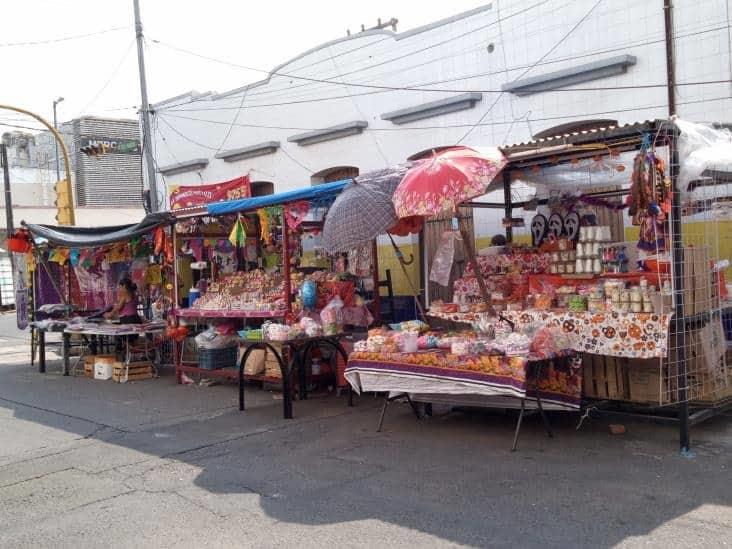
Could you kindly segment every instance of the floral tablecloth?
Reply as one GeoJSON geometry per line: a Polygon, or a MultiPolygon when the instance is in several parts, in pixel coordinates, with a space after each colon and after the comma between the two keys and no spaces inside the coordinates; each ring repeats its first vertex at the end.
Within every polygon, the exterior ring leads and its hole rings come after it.
{"type": "MultiPolygon", "coordinates": [[[[467,395],[502,396],[518,398],[535,397],[534,386],[535,379],[529,371],[537,361],[547,360],[548,357],[536,355],[522,356],[502,356],[486,354],[459,356],[440,349],[413,353],[373,352],[356,351],[350,354],[344,376],[356,391],[379,391],[467,395]]],[[[581,367],[574,367],[571,360],[550,360],[548,365],[542,368],[538,382],[539,392],[542,402],[559,409],[578,409],[580,404],[582,381],[581,367]]]]}
{"type": "MultiPolygon", "coordinates": [[[[637,358],[658,358],[667,356],[671,314],[627,313],[611,311],[601,313],[533,310],[503,312],[506,318],[515,323],[517,329],[527,324],[540,323],[561,328],[570,340],[570,346],[573,351],[620,357],[637,358]]],[[[428,315],[456,322],[471,323],[486,317],[488,313],[438,313],[430,312],[428,315]]]]}

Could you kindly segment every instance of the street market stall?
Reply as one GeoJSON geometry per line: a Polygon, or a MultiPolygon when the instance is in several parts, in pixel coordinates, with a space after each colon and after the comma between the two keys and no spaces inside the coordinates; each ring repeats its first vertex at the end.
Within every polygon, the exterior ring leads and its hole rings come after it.
{"type": "Polygon", "coordinates": [[[176,355],[176,370],[179,382],[189,375],[226,377],[239,380],[242,410],[244,381],[282,387],[285,418],[292,417],[293,375],[299,374],[298,391],[301,399],[307,397],[307,386],[322,378],[335,377],[334,364],[318,365],[323,371],[315,373],[310,360],[321,348],[333,351],[340,357],[336,362],[344,365],[347,355],[340,344],[348,326],[366,328],[374,321],[374,313],[367,308],[364,298],[366,286],[372,293],[377,272],[372,266],[371,255],[360,248],[336,257],[326,257],[318,248],[325,212],[351,180],[347,180],[266,196],[209,204],[204,213],[178,218],[175,231],[176,269],[174,318],[178,325],[174,329],[180,345],[176,355]],[[186,284],[184,262],[196,271],[186,284]]]}
{"type": "MultiPolygon", "coordinates": [[[[133,355],[130,340],[139,336],[160,334],[164,326],[163,321],[151,322],[148,317],[140,323],[127,324],[105,319],[103,315],[117,299],[117,283],[124,277],[139,286],[149,311],[150,305],[164,299],[164,282],[166,266],[166,251],[155,246],[155,236],[163,233],[173,220],[169,213],[151,214],[134,225],[94,228],[64,227],[24,224],[23,235],[27,242],[27,253],[21,258],[30,279],[32,341],[37,343],[39,351],[39,372],[46,372],[46,334],[50,332],[60,333],[64,376],[70,373],[70,353],[73,339],[81,350],[76,363],[85,362],[86,375],[93,375],[94,359],[98,352],[116,348],[115,341],[120,341],[119,368],[123,382],[127,380],[133,355]]],[[[148,347],[142,354],[147,363],[135,365],[139,380],[144,373],[151,377],[154,371],[152,338],[142,337],[141,341],[148,347]]],[[[112,368],[117,363],[113,355],[109,359],[112,368]]]]}
{"type": "MultiPolygon", "coordinates": [[[[350,356],[347,377],[356,390],[377,390],[409,395],[411,401],[439,398],[494,406],[496,393],[525,401],[528,387],[515,384],[528,378],[526,371],[515,373],[506,364],[529,365],[538,335],[550,356],[576,355],[567,371],[554,370],[553,379],[536,378],[537,387],[558,386],[563,409],[579,409],[582,401],[593,414],[607,408],[611,401],[641,404],[652,410],[664,405],[678,414],[682,447],[688,449],[688,424],[707,417],[730,400],[730,380],[722,318],[727,292],[723,273],[730,256],[716,256],[707,233],[706,239],[684,234],[681,196],[688,196],[687,187],[679,187],[678,172],[694,154],[679,159],[679,128],[685,124],[656,121],[615,128],[579,132],[502,149],[505,162],[485,154],[483,167],[479,150],[454,147],[431,152],[423,165],[410,171],[393,196],[398,216],[434,215],[460,204],[503,209],[507,246],[474,252],[469,235],[454,221],[453,230],[446,232],[432,262],[429,279],[447,285],[455,246],[464,245],[469,261],[465,274],[454,282],[452,299],[432,302],[427,314],[431,327],[442,326],[441,332],[419,336],[416,348],[394,332],[374,333],[350,356]],[[522,338],[521,360],[508,360],[497,335],[499,324],[509,324],[511,337],[522,338]],[[512,203],[513,185],[532,186],[537,190],[529,202],[512,203]],[[716,395],[715,406],[689,416],[689,406],[708,393],[716,395]],[[514,243],[514,233],[526,225],[530,242],[514,243]],[[502,202],[476,200],[479,195],[501,191],[502,202]],[[627,209],[627,223],[635,232],[626,233],[624,218],[627,209]]],[[[728,132],[718,139],[727,151],[731,145],[728,132]]],[[[712,233],[716,230],[708,218],[703,230],[712,233]]]]}

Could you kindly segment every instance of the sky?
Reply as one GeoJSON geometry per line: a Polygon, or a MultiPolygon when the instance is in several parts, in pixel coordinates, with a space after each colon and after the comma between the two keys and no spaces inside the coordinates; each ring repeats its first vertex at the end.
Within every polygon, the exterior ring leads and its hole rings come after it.
{"type": "MultiPolygon", "coordinates": [[[[486,4],[489,0],[451,0],[447,2],[416,2],[412,0],[371,0],[367,3],[331,0],[246,2],[235,0],[140,0],[146,45],[145,56],[149,98],[152,103],[190,91],[226,91],[261,79],[264,74],[199,58],[174,50],[172,46],[231,63],[267,70],[321,43],[345,36],[347,29],[357,33],[363,23],[368,28],[381,19],[397,18],[400,32],[486,4]]],[[[18,2],[4,1],[0,15],[0,103],[25,108],[52,121],[52,104],[55,98],[65,98],[58,106],[59,123],[84,115],[118,118],[135,117],[140,98],[132,0],[25,0],[18,2]]],[[[38,128],[40,124],[27,117],[0,110],[0,132],[16,129],[1,124],[10,124],[38,128]]]]}

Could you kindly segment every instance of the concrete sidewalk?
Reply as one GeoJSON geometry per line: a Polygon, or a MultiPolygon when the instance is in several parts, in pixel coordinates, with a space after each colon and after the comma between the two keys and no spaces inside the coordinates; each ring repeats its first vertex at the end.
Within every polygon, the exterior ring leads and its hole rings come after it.
{"type": "Polygon", "coordinates": [[[591,422],[576,432],[577,415],[552,414],[557,438],[547,439],[537,418],[526,420],[518,453],[509,452],[514,423],[513,415],[447,413],[416,422],[408,408],[397,404],[390,408],[383,433],[374,432],[380,402],[372,396],[359,397],[356,408],[347,408],[345,398],[325,397],[295,403],[295,420],[281,418],[281,399],[255,388],[247,392],[248,410],[242,414],[236,410],[236,389],[231,385],[205,387],[176,385],[172,376],[123,385],[35,372],[27,364],[0,358],[0,547],[175,547],[388,546],[565,547],[653,546],[723,547],[732,540],[732,427],[729,417],[719,418],[693,430],[695,458],[679,456],[675,428],[630,424],[626,436],[611,436],[603,423],[591,422]]]}

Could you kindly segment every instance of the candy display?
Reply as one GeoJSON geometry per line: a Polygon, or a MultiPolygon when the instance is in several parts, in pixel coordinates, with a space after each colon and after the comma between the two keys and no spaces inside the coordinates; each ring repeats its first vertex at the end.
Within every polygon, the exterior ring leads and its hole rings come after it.
{"type": "Polygon", "coordinates": [[[266,273],[262,270],[256,269],[248,272],[238,272],[222,277],[219,281],[208,284],[205,292],[195,302],[192,308],[200,310],[232,310],[268,312],[283,309],[285,305],[283,297],[283,287],[281,279],[278,275],[266,273]]]}

